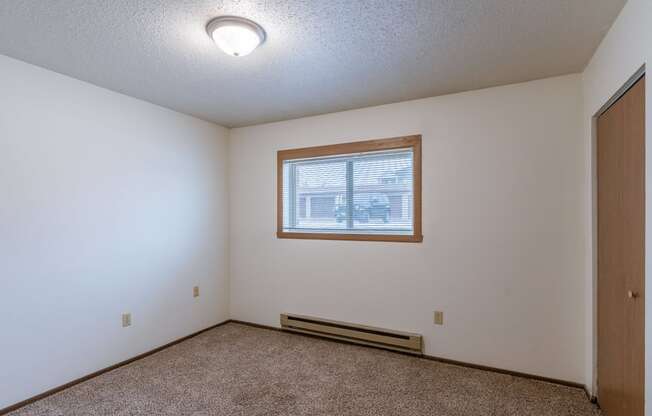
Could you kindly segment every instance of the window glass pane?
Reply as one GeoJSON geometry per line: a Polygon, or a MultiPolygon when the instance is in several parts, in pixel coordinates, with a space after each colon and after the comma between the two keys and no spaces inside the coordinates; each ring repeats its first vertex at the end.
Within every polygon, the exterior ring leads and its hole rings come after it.
{"type": "Polygon", "coordinates": [[[326,232],[365,234],[386,234],[411,235],[413,230],[413,149],[398,149],[396,150],[297,160],[285,160],[283,167],[283,230],[291,232],[326,232]]]}
{"type": "Polygon", "coordinates": [[[288,179],[288,185],[284,187],[284,228],[295,231],[330,230],[339,230],[347,227],[346,218],[341,217],[341,213],[336,210],[336,202],[346,191],[346,162],[341,160],[318,160],[291,161],[285,163],[284,170],[288,179]]]}
{"type": "Polygon", "coordinates": [[[412,178],[413,171],[412,162],[412,152],[402,152],[400,153],[380,154],[357,158],[353,164],[353,198],[354,202],[353,213],[353,228],[361,230],[388,231],[410,231],[412,227],[412,211],[411,207],[413,183],[412,178]]]}
{"type": "Polygon", "coordinates": [[[285,229],[290,224],[289,209],[288,211],[289,203],[289,192],[288,192],[290,185],[289,175],[290,167],[290,163],[284,163],[283,168],[283,225],[285,229]]]}

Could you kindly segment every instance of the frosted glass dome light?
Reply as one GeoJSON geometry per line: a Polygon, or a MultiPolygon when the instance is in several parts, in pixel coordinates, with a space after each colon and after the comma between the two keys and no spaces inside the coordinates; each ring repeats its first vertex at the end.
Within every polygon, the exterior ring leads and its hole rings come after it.
{"type": "Polygon", "coordinates": [[[263,43],[266,37],[265,32],[260,25],[250,20],[244,18],[233,16],[222,16],[214,19],[209,22],[206,28],[208,34],[219,47],[226,53],[232,56],[240,57],[248,55],[262,43],[263,43]]]}

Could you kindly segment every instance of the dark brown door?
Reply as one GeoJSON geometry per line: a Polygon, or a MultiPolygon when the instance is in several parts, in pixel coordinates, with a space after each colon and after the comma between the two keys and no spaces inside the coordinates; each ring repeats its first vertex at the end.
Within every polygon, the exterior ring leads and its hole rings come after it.
{"type": "Polygon", "coordinates": [[[607,416],[644,416],[644,285],[645,157],[645,78],[641,78],[622,98],[598,118],[597,156],[598,204],[598,386],[598,401],[607,416]]]}

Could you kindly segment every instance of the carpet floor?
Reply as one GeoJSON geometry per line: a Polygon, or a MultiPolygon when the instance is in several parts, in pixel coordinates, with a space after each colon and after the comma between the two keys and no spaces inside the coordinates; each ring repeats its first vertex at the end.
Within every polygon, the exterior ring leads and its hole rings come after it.
{"type": "Polygon", "coordinates": [[[582,390],[508,375],[456,366],[376,349],[333,342],[315,338],[229,323],[157,353],[75,386],[16,411],[11,416],[62,415],[248,415],[298,415],[412,416],[421,415],[444,416],[490,415],[547,416],[584,416],[601,414],[589,401],[582,390]]]}

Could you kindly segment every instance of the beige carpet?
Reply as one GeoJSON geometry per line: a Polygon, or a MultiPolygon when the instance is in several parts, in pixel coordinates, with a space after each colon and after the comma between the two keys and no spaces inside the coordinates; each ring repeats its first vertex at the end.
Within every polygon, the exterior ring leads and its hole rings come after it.
{"type": "Polygon", "coordinates": [[[587,400],[582,390],[500,374],[450,365],[380,350],[229,323],[146,358],[83,383],[17,411],[11,415],[304,415],[408,416],[423,415],[509,415],[528,416],[599,415],[599,411],[587,400]]]}

